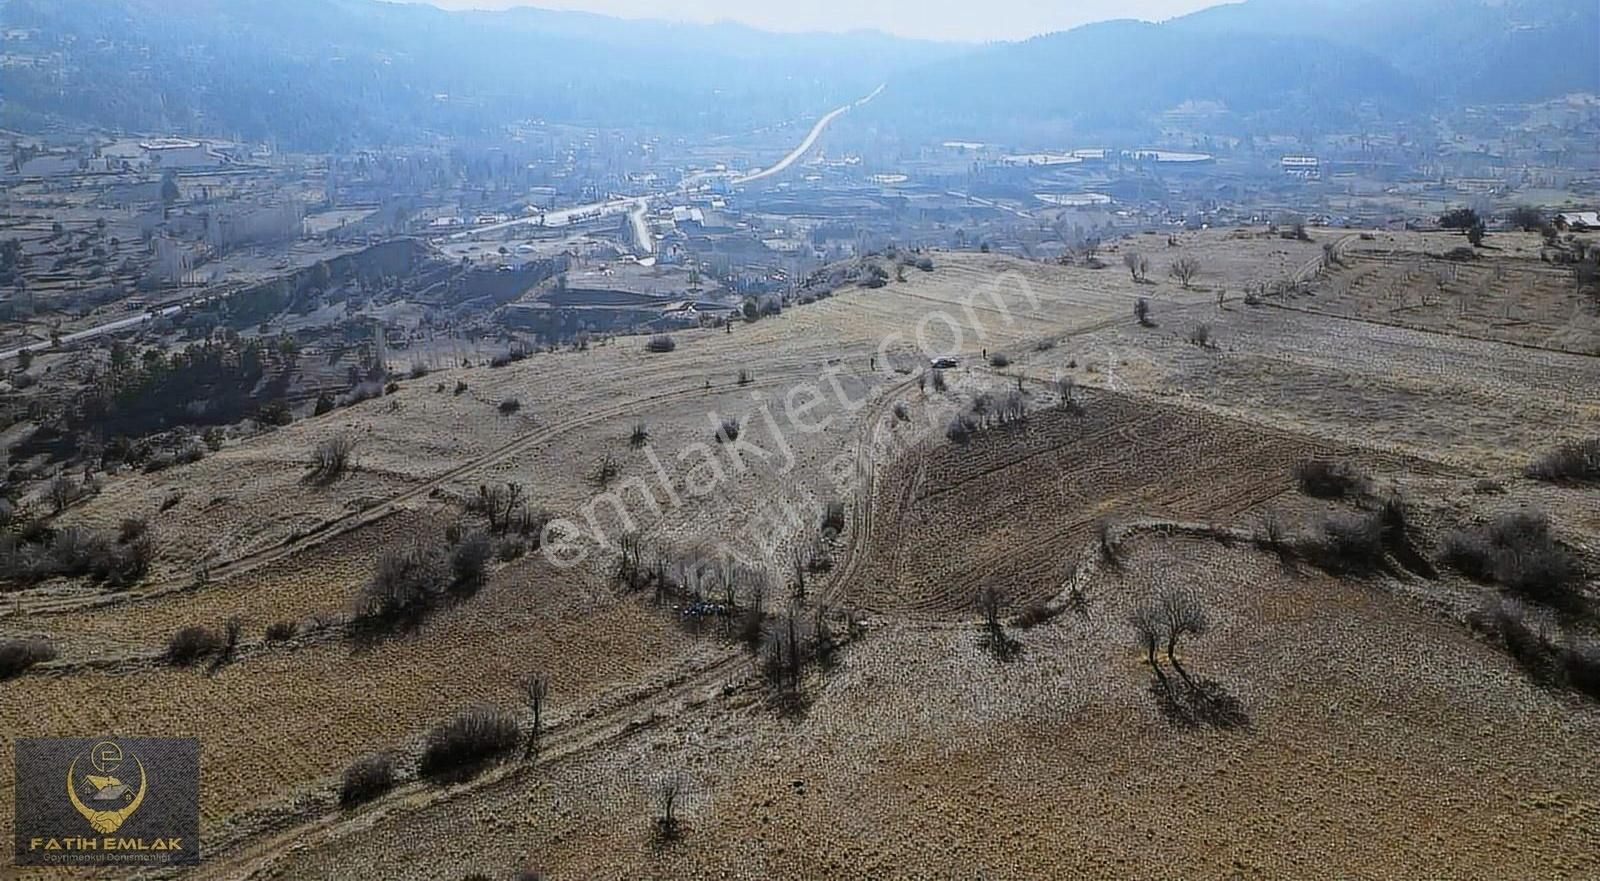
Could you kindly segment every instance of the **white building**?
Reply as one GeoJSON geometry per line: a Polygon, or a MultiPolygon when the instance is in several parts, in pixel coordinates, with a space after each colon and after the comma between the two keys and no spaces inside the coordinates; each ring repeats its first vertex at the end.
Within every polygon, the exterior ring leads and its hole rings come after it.
{"type": "Polygon", "coordinates": [[[163,169],[184,169],[213,167],[221,163],[221,157],[212,151],[206,143],[178,138],[158,138],[138,144],[149,167],[163,169]]]}
{"type": "Polygon", "coordinates": [[[1314,156],[1283,156],[1280,161],[1280,168],[1286,175],[1311,179],[1320,178],[1320,160],[1314,156]]]}

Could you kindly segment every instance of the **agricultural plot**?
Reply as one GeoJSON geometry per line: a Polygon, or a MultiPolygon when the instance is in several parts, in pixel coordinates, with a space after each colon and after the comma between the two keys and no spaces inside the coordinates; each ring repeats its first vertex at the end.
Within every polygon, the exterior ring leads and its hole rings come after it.
{"type": "Polygon", "coordinates": [[[1342,258],[1318,279],[1311,296],[1293,298],[1292,308],[1439,333],[1587,355],[1597,354],[1594,341],[1600,333],[1600,302],[1575,283],[1571,267],[1541,259],[1542,241],[1536,233],[1507,233],[1490,236],[1487,248],[1475,250],[1475,260],[1450,259],[1446,254],[1467,244],[1460,236],[1416,233],[1379,233],[1372,240],[1347,243],[1342,258]]]}
{"type": "MultiPolygon", "coordinates": [[[[847,287],[732,329],[683,330],[667,352],[635,337],[400,380],[393,392],[228,445],[200,462],[152,474],[121,472],[53,520],[115,532],[129,518],[148,518],[158,557],[152,575],[127,591],[56,577],[0,596],[0,637],[47,637],[59,656],[0,684],[0,727],[27,736],[84,730],[201,736],[204,878],[502,877],[525,865],[559,877],[1161,877],[1183,864],[1200,876],[1584,876],[1596,872],[1595,702],[1536,682],[1493,637],[1462,625],[1504,586],[1388,564],[1342,580],[1256,548],[1268,511],[1300,532],[1333,515],[1374,516],[1394,491],[1418,553],[1437,561],[1452,531],[1523,510],[1548,511],[1555,541],[1592,566],[1596,489],[1532,481],[1522,469],[1550,446],[1591,436],[1600,417],[1600,372],[1574,329],[1557,346],[1449,318],[1376,319],[1368,292],[1405,240],[1338,238],[1344,265],[1322,268],[1323,246],[1253,231],[1208,231],[1108,245],[1105,268],[1063,267],[980,254],[933,254],[936,268],[876,287],[847,287]],[[447,535],[493,552],[485,576],[387,633],[346,626],[387,560],[447,535]],[[446,786],[420,774],[429,728],[479,703],[510,710],[518,737],[532,731],[526,677],[549,677],[541,740],[446,786]],[[755,608],[722,608],[720,597],[622,576],[626,536],[653,572],[730,552],[765,575],[755,608]],[[1147,600],[1174,584],[1191,590],[1206,622],[1152,669],[1128,622],[1147,600]],[[571,568],[533,551],[535,537],[492,524],[482,499],[514,484],[525,514],[562,518],[587,535],[571,568]],[[773,646],[785,646],[779,621],[840,634],[828,657],[797,674],[793,701],[773,693],[773,646]],[[366,806],[339,806],[340,773],[360,756],[394,750],[400,779],[366,806]],[[175,666],[163,654],[173,633],[233,621],[241,637],[222,663],[175,666]],[[1293,467],[1313,457],[1357,466],[1371,484],[1345,500],[1305,495],[1293,467]],[[1201,716],[1166,687],[1193,674],[1229,712],[1201,716]],[[1003,653],[978,624],[988,588],[1004,595],[996,622],[1015,644],[1003,653]],[[1247,286],[1292,277],[1318,292],[1240,302],[1247,286]],[[348,468],[318,477],[320,447],[342,437],[356,443],[348,468]],[[1147,252],[1156,268],[1144,283],[1115,268],[1123,249],[1147,252]],[[1202,268],[1186,287],[1161,270],[1182,253],[1202,268]],[[664,780],[675,785],[673,836],[656,820],[664,780]],[[984,419],[955,441],[946,426],[984,400],[984,419]]],[[[1509,291],[1543,271],[1507,248],[1509,291]]],[[[11,811],[11,764],[0,755],[0,826],[11,811]]]]}
{"type": "Polygon", "coordinates": [[[1087,584],[1088,610],[1021,634],[1022,654],[1003,665],[980,649],[974,625],[888,623],[848,652],[803,718],[785,720],[734,699],[702,708],[693,725],[645,724],[626,740],[579,751],[516,778],[486,782],[465,794],[471,813],[441,804],[397,811],[373,826],[353,821],[315,847],[252,865],[280,876],[428,877],[426,866],[445,862],[460,873],[524,866],[577,877],[938,877],[973,872],[1016,878],[1107,877],[1159,878],[1179,862],[1198,876],[1580,876],[1595,871],[1596,776],[1586,746],[1600,730],[1600,713],[1580,711],[1528,683],[1506,658],[1422,609],[1324,576],[1288,577],[1268,555],[1201,542],[1151,537],[1128,542],[1121,570],[1103,570],[1087,584]],[[1192,672],[1225,686],[1247,717],[1236,727],[1176,727],[1154,699],[1151,673],[1129,638],[1123,620],[1139,599],[1174,579],[1197,585],[1213,612],[1213,628],[1183,659],[1192,672]],[[658,779],[683,774],[683,840],[662,847],[649,837],[658,779]]]}
{"type": "Polygon", "coordinates": [[[1291,465],[1321,452],[1314,444],[1252,425],[1112,393],[1086,394],[1081,415],[1054,408],[1042,409],[1026,420],[978,432],[968,445],[935,441],[894,464],[879,482],[874,516],[873,557],[864,589],[850,599],[874,610],[905,609],[963,617],[972,614],[980,588],[995,585],[1020,604],[1053,596],[1075,570],[1081,550],[1094,544],[1101,523],[1114,528],[1121,519],[1146,517],[1232,522],[1292,488],[1291,465]]]}

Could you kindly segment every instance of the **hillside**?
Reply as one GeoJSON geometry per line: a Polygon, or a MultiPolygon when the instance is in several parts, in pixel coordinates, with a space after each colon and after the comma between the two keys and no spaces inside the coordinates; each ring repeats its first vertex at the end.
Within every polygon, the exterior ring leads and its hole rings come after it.
{"type": "Polygon", "coordinates": [[[1249,0],[1157,24],[1132,21],[1103,22],[934,63],[894,80],[882,111],[894,113],[901,124],[931,126],[948,136],[1008,133],[1053,120],[1082,132],[1149,132],[1152,115],[1190,101],[1220,104],[1241,122],[1295,131],[1339,125],[1358,117],[1369,120],[1395,119],[1476,102],[1546,99],[1577,91],[1600,92],[1600,9],[1586,0],[1561,0],[1549,4],[1446,1],[1384,3],[1373,0],[1249,0]]]}
{"type": "Polygon", "coordinates": [[[0,126],[29,131],[62,121],[132,131],[229,135],[252,140],[277,140],[283,148],[324,149],[342,144],[402,143],[432,133],[474,136],[526,117],[597,126],[654,125],[682,132],[725,132],[806,116],[874,88],[893,71],[948,55],[957,49],[866,32],[836,35],[776,35],[734,25],[682,25],[525,8],[501,12],[447,12],[430,6],[358,0],[184,0],[87,0],[66,4],[42,0],[8,0],[0,5],[0,24],[8,63],[0,126]]]}
{"type": "Polygon", "coordinates": [[[1195,34],[1318,37],[1383,56],[1429,95],[1448,100],[1539,100],[1573,92],[1600,92],[1600,5],[1582,0],[1558,0],[1551,2],[1470,0],[1409,0],[1403,4],[1372,0],[1252,0],[1242,3],[1211,8],[1171,22],[1173,28],[1195,34]]]}

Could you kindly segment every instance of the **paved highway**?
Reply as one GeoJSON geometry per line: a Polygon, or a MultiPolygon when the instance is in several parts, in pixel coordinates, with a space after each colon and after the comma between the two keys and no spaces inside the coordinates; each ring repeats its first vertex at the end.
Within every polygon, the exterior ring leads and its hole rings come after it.
{"type": "MultiPolygon", "coordinates": [[[[448,241],[460,241],[479,234],[531,223],[555,227],[626,213],[634,227],[636,238],[647,255],[654,253],[655,247],[645,215],[651,200],[682,194],[689,188],[686,183],[673,190],[642,196],[616,198],[594,203],[549,211],[539,215],[511,220],[465,231],[448,237],[448,241]]],[[[732,184],[744,184],[772,177],[785,171],[812,149],[829,124],[850,109],[864,105],[879,95],[885,87],[881,85],[870,94],[826,114],[818,120],[798,146],[772,166],[747,175],[732,178],[732,184]]],[[[157,318],[172,315],[191,307],[227,295],[212,294],[102,324],[59,337],[60,343],[66,345],[137,327],[157,318]]],[[[40,341],[0,353],[0,360],[14,359],[24,351],[43,351],[56,347],[53,341],[40,341]]]]}

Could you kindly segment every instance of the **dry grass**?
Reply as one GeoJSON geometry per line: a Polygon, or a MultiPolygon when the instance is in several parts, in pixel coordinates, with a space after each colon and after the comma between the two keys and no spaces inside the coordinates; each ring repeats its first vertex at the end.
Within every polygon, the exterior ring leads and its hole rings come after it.
{"type": "MultiPolygon", "coordinates": [[[[1208,287],[1291,276],[1322,255],[1318,243],[1216,231],[1178,236],[1206,270],[1195,292],[1167,279],[947,253],[900,285],[854,288],[726,333],[679,331],[672,355],[648,352],[646,341],[529,357],[497,369],[441,369],[452,396],[413,386],[234,444],[180,470],[115,476],[61,519],[114,534],[124,519],[149,518],[159,561],[134,600],[106,605],[95,586],[55,581],[18,593],[0,638],[48,638],[61,654],[50,673],[5,682],[0,729],[23,736],[109,730],[203,736],[202,827],[219,878],[256,868],[279,877],[505,877],[532,860],[553,877],[1136,877],[1185,876],[1580,877],[1596,874],[1596,710],[1538,688],[1502,651],[1408,597],[1491,591],[1449,574],[1437,582],[1370,573],[1360,588],[1310,569],[1292,575],[1271,553],[1142,532],[1148,517],[1249,527],[1268,508],[1285,511],[1292,534],[1337,506],[1294,493],[1294,462],[1352,458],[1386,482],[1398,476],[1440,496],[1435,507],[1538,503],[1560,516],[1564,535],[1600,533],[1591,490],[1521,480],[1523,467],[1600,416],[1600,375],[1589,357],[1506,346],[1497,339],[1578,346],[1585,326],[1491,332],[1430,305],[1387,318],[1373,301],[1390,277],[1345,285],[1407,242],[1380,236],[1351,250],[1311,297],[1219,309],[1208,287]],[[655,476],[642,447],[674,466],[677,452],[712,442],[722,420],[750,417],[757,397],[772,401],[793,461],[758,461],[703,496],[675,466],[668,480],[681,499],[639,525],[654,545],[686,549],[724,541],[777,571],[828,534],[838,563],[809,589],[833,606],[871,609],[866,637],[811,671],[805,712],[780,720],[762,699],[751,664],[716,631],[693,637],[675,612],[607,584],[608,553],[563,573],[533,554],[472,555],[488,577],[472,599],[442,604],[415,629],[372,644],[347,639],[336,620],[350,610],[384,548],[436,540],[479,485],[525,484],[530,508],[574,517],[595,495],[593,462],[614,461],[609,490],[655,476]],[[455,790],[411,782],[429,729],[476,704],[517,707],[530,670],[553,683],[537,765],[510,760],[455,790]],[[1174,582],[1204,599],[1212,627],[1177,650],[1184,669],[1240,706],[1245,724],[1215,729],[1158,691],[1126,628],[1133,603],[1174,582]],[[1026,280],[1039,301],[971,302],[986,335],[967,334],[939,389],[916,383],[928,360],[914,343],[918,321],[934,308],[967,319],[962,300],[1002,273],[1026,280]],[[236,659],[209,675],[158,663],[163,638],[189,624],[234,620],[244,628],[236,659]],[[1019,376],[1033,401],[1028,419],[975,433],[965,448],[944,443],[939,407],[1009,390],[1019,376]],[[1002,666],[979,643],[974,599],[985,584],[1001,584],[1026,627],[1009,631],[1021,648],[1002,666]],[[342,821],[336,808],[345,771],[361,757],[393,751],[396,790],[342,821]],[[817,433],[788,426],[780,401],[800,381],[829,390],[825,371],[854,407],[826,403],[817,433]],[[361,465],[334,483],[304,482],[306,452],[335,437],[360,437],[361,465]],[[675,841],[651,848],[656,783],[683,773],[675,841]],[[1169,328],[1212,327],[1227,351],[1200,350],[1177,332],[1140,330],[1127,315],[1140,295],[1169,328]],[[1115,566],[1092,552],[1098,522],[1124,524],[1115,566]],[[1045,383],[1070,376],[1075,406],[1057,409],[1045,383]],[[981,364],[981,349],[1010,353],[1005,378],[981,364]],[[1486,476],[1506,484],[1505,498],[1470,492],[1486,476]],[[279,622],[297,622],[291,638],[254,642],[279,622]],[[197,567],[225,570],[190,590],[197,567]],[[500,417],[497,403],[516,398],[522,414],[500,417]],[[1078,591],[1049,606],[1071,575],[1078,591]]],[[[1547,296],[1532,267],[1512,265],[1503,276],[1547,296]]],[[[765,420],[753,418],[739,440],[772,448],[765,420]]]]}

